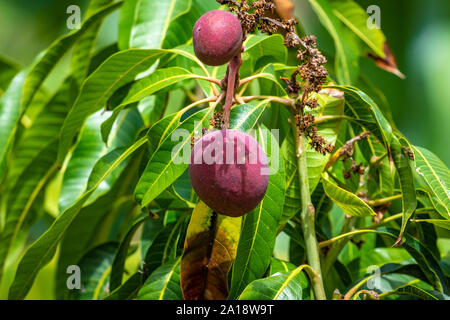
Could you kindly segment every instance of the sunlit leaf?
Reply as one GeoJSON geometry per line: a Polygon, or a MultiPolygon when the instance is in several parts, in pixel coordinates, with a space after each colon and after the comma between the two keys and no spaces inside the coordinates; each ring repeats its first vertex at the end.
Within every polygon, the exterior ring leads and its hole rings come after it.
{"type": "Polygon", "coordinates": [[[83,206],[100,184],[106,177],[135,151],[145,144],[147,138],[142,138],[127,149],[118,149],[105,156],[98,161],[92,172],[88,183],[87,190],[75,203],[61,214],[47,231],[37,240],[33,243],[25,253],[19,265],[15,279],[9,290],[9,299],[23,299],[31,287],[39,270],[51,261],[57,246],[62,237],[78,214],[83,206]]]}
{"type": "Polygon", "coordinates": [[[230,298],[235,300],[249,283],[263,276],[269,266],[273,252],[279,223],[283,210],[285,186],[285,180],[284,165],[281,157],[279,157],[279,147],[277,142],[273,135],[264,128],[259,127],[257,131],[257,140],[266,153],[269,160],[272,156],[279,158],[277,163],[269,161],[269,170],[276,169],[269,177],[268,187],[265,196],[259,205],[251,212],[244,216],[242,232],[239,242],[236,259],[232,272],[230,298]]]}
{"type": "Polygon", "coordinates": [[[174,262],[170,262],[163,265],[155,270],[146,281],[140,290],[137,297],[138,300],[183,300],[180,284],[180,259],[174,262]]]}
{"type": "Polygon", "coordinates": [[[328,197],[334,201],[345,213],[351,216],[357,217],[374,216],[375,212],[364,201],[359,198],[354,194],[340,187],[336,184],[331,181],[328,174],[324,174],[322,181],[323,187],[328,197]]]}
{"type": "Polygon", "coordinates": [[[432,153],[425,148],[414,146],[413,148],[416,167],[416,173],[422,177],[426,182],[427,185],[430,190],[436,197],[436,199],[440,206],[445,210],[447,215],[443,217],[449,220],[450,216],[450,178],[450,172],[443,162],[432,153]]]}
{"type": "Polygon", "coordinates": [[[77,265],[80,269],[81,281],[81,289],[71,291],[71,298],[78,300],[97,300],[102,298],[107,292],[109,283],[108,282],[112,261],[117,249],[118,244],[114,242],[109,242],[96,247],[91,250],[81,259],[77,265]]]}

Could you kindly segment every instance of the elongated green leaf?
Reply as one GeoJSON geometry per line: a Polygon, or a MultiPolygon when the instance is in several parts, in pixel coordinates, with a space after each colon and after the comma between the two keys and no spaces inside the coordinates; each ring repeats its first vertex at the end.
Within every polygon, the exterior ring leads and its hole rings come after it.
{"type": "Polygon", "coordinates": [[[173,19],[189,10],[191,5],[191,0],[169,0],[165,1],[151,0],[130,0],[126,2],[121,13],[120,25],[119,44],[121,49],[135,48],[152,49],[162,48],[163,42],[173,19]]]}
{"type": "Polygon", "coordinates": [[[106,102],[113,94],[118,89],[134,80],[136,76],[150,68],[159,58],[169,53],[179,54],[187,57],[201,64],[198,59],[185,51],[175,50],[150,50],[132,49],[116,53],[109,58],[85,80],[80,93],[64,123],[61,133],[61,138],[58,156],[58,163],[61,164],[66,156],[67,152],[71,148],[72,141],[88,116],[96,112],[105,106],[106,102]]]}
{"type": "MultiPolygon", "coordinates": [[[[67,287],[67,270],[68,266],[77,264],[84,254],[97,243],[102,243],[94,240],[99,232],[99,227],[103,225],[102,221],[107,221],[108,216],[114,209],[120,196],[121,185],[117,184],[112,190],[89,205],[85,205],[74,219],[66,231],[60,243],[55,282],[55,295],[56,299],[60,300],[69,298],[70,291],[67,287]]],[[[126,170],[122,176],[127,174],[126,170]]]]}
{"type": "Polygon", "coordinates": [[[415,286],[411,284],[406,284],[395,289],[391,291],[386,292],[382,294],[382,298],[391,295],[406,295],[406,296],[418,298],[422,300],[450,300],[450,296],[443,294],[439,292],[429,290],[425,290],[419,287],[415,286]]]}
{"type": "Polygon", "coordinates": [[[386,39],[380,28],[368,28],[368,16],[364,9],[359,6],[354,0],[334,0],[330,2],[333,9],[333,14],[337,17],[361,39],[375,54],[381,58],[385,58],[384,46],[386,39]]]}
{"type": "Polygon", "coordinates": [[[185,300],[211,300],[226,299],[228,295],[228,274],[235,256],[240,233],[242,219],[229,217],[217,214],[204,203],[199,201],[194,209],[190,223],[187,231],[183,254],[181,262],[181,271],[180,275],[182,292],[185,300]]]}
{"type": "Polygon", "coordinates": [[[182,68],[174,67],[175,68],[160,69],[156,71],[149,76],[135,82],[129,90],[127,95],[123,99],[119,106],[115,107],[113,113],[110,118],[103,123],[101,127],[103,141],[107,141],[110,132],[115,121],[120,113],[126,106],[139,101],[159,91],[177,83],[183,80],[196,77],[197,76],[182,68]]]}
{"type": "Polygon", "coordinates": [[[5,224],[2,231],[0,246],[0,278],[2,273],[3,265],[8,255],[11,246],[22,229],[26,220],[37,197],[51,177],[56,171],[55,159],[57,151],[56,147],[59,129],[72,102],[71,92],[73,81],[69,78],[57,93],[45,107],[35,120],[33,126],[26,131],[17,146],[13,161],[14,165],[9,171],[7,180],[9,197],[5,224]]]}
{"type": "MultiPolygon", "coordinates": [[[[207,109],[200,111],[185,120],[178,128],[183,135],[181,143],[168,138],[164,141],[154,153],[149,162],[136,188],[135,193],[136,197],[142,200],[142,205],[146,206],[152,201],[168,187],[179,177],[180,177],[187,168],[189,162],[178,159],[179,163],[175,164],[174,159],[179,156],[183,150],[184,159],[186,157],[185,151],[190,148],[191,137],[200,133],[202,127],[206,127],[213,110],[211,107],[207,109]]],[[[190,157],[190,152],[186,155],[190,157]]]]}
{"type": "Polygon", "coordinates": [[[431,152],[425,148],[414,146],[413,148],[416,167],[416,173],[424,179],[429,189],[436,197],[438,204],[445,209],[438,212],[445,211],[447,215],[443,217],[450,220],[450,171],[442,161],[431,152]]]}
{"type": "Polygon", "coordinates": [[[34,95],[47,77],[56,64],[63,56],[74,44],[74,43],[94,25],[100,20],[121,6],[123,2],[116,2],[96,11],[96,13],[91,15],[83,24],[80,29],[74,31],[56,40],[38,59],[34,64],[30,72],[27,76],[24,86],[22,105],[26,108],[31,101],[34,95]]]}
{"type": "Polygon", "coordinates": [[[269,170],[275,169],[273,174],[269,176],[269,183],[265,196],[259,205],[251,212],[244,216],[242,232],[239,242],[236,259],[232,271],[230,299],[236,299],[247,285],[254,280],[262,277],[265,273],[270,263],[274,247],[279,223],[283,210],[285,186],[284,166],[282,158],[279,155],[279,148],[278,143],[275,138],[271,133],[264,133],[260,127],[257,132],[258,141],[265,151],[269,160],[269,170]],[[278,163],[274,162],[272,157],[278,158],[278,163]]]}
{"type": "Polygon", "coordinates": [[[330,199],[335,203],[347,214],[355,217],[359,217],[372,216],[376,215],[374,211],[364,201],[359,198],[354,194],[340,187],[329,180],[328,174],[324,173],[322,180],[322,184],[325,192],[330,199]]]}
{"type": "MultiPolygon", "coordinates": [[[[393,174],[386,147],[377,142],[377,138],[372,135],[363,141],[358,142],[358,145],[366,160],[369,161],[375,157],[386,157],[380,162],[380,166],[369,166],[369,170],[368,175],[374,179],[368,179],[368,186],[369,194],[374,198],[382,198],[391,196],[394,192],[395,182],[395,175],[393,174]]],[[[355,134],[360,134],[364,129],[360,127],[360,131],[355,130],[355,134]]]]}
{"type": "Polygon", "coordinates": [[[180,284],[180,258],[176,261],[167,263],[156,269],[146,281],[140,290],[137,299],[140,300],[183,300],[180,284]]]}
{"type": "Polygon", "coordinates": [[[438,227],[445,229],[450,230],[450,222],[449,220],[435,219],[415,219],[414,222],[423,222],[430,223],[438,227]]]}
{"type": "Polygon", "coordinates": [[[304,269],[304,265],[290,272],[277,273],[268,277],[254,281],[247,286],[239,297],[239,300],[303,300],[303,295],[302,282],[307,282],[306,276],[300,272],[304,269]]]}
{"type": "Polygon", "coordinates": [[[36,117],[33,122],[32,126],[23,133],[20,139],[16,144],[13,157],[14,165],[9,167],[8,174],[8,185],[12,186],[16,183],[18,178],[42,150],[54,143],[58,138],[60,129],[77,93],[77,89],[72,77],[68,77],[61,87],[56,93],[46,104],[36,117]]]}
{"type": "Polygon", "coordinates": [[[180,237],[185,236],[180,234],[182,227],[186,220],[186,216],[182,216],[178,221],[167,224],[158,232],[147,251],[144,259],[145,263],[145,274],[151,274],[160,266],[168,262],[172,262],[176,259],[177,253],[177,245],[179,241],[183,242],[184,238],[180,240],[180,237]]]}
{"type": "Polygon", "coordinates": [[[144,222],[151,217],[148,215],[139,215],[134,221],[121,242],[116,255],[113,262],[112,267],[110,281],[110,290],[112,291],[121,286],[125,264],[125,261],[127,257],[131,241],[135,234],[137,230],[144,222]]]}
{"type": "Polygon", "coordinates": [[[17,74],[12,81],[4,94],[0,97],[0,123],[2,124],[0,127],[0,178],[2,178],[4,173],[6,157],[8,152],[10,149],[13,141],[16,128],[21,112],[21,104],[22,90],[26,75],[26,69],[17,74]]]}
{"type": "Polygon", "coordinates": [[[392,139],[392,127],[383,115],[374,101],[362,91],[350,86],[332,86],[345,92],[345,98],[346,102],[345,115],[355,119],[357,123],[365,127],[370,131],[388,148],[392,139]]]}
{"type": "Polygon", "coordinates": [[[125,281],[126,282],[103,299],[104,300],[132,300],[137,296],[138,292],[143,284],[144,280],[144,276],[142,271],[138,271],[125,281]]]}
{"type": "MultiPolygon", "coordinates": [[[[419,241],[406,233],[404,236],[404,242],[402,242],[401,246],[406,249],[411,256],[415,259],[418,265],[428,280],[429,283],[437,290],[446,294],[448,294],[448,281],[443,272],[438,262],[430,250],[419,241]]],[[[376,233],[387,236],[395,241],[398,238],[395,230],[387,228],[380,228],[376,233]]]]}
{"type": "Polygon", "coordinates": [[[358,77],[359,69],[359,61],[358,63],[359,50],[354,35],[350,33],[350,31],[346,29],[333,12],[329,1],[325,0],[310,0],[311,5],[323,25],[331,35],[334,41],[336,52],[336,58],[337,76],[339,84],[350,85],[355,83],[358,77]]]}
{"type": "MultiPolygon", "coordinates": [[[[90,27],[77,41],[74,46],[71,59],[72,73],[78,84],[81,84],[88,72],[92,53],[102,21],[102,19],[98,19],[100,20],[90,27]]],[[[113,0],[91,0],[89,4],[84,20],[87,20],[100,9],[110,4],[113,0]]]]}
{"type": "Polygon", "coordinates": [[[171,67],[173,68],[160,69],[156,71],[149,76],[141,79],[135,82],[130,89],[128,93],[121,104],[123,106],[136,102],[141,100],[147,96],[151,95],[158,91],[168,87],[171,85],[186,79],[197,77],[189,71],[185,69],[177,67],[171,67]]]}
{"type": "Polygon", "coordinates": [[[403,215],[399,238],[400,240],[405,230],[408,221],[417,207],[416,192],[415,192],[413,172],[413,163],[405,153],[402,148],[403,147],[399,139],[395,136],[393,136],[392,143],[392,155],[397,171],[399,178],[400,183],[400,187],[402,191],[402,211],[403,215]]]}
{"type": "Polygon", "coordinates": [[[110,273],[112,261],[116,252],[118,245],[116,242],[109,242],[98,246],[89,251],[80,261],[77,265],[80,267],[82,289],[71,291],[71,298],[78,300],[97,300],[102,298],[108,290],[108,277],[110,273]]]}
{"type": "MultiPolygon", "coordinates": [[[[62,212],[73,204],[80,195],[85,191],[90,174],[94,166],[98,159],[114,149],[130,145],[134,142],[140,129],[144,125],[137,109],[130,108],[123,112],[118,119],[108,142],[108,147],[103,143],[99,129],[101,123],[108,117],[100,111],[89,117],[84,126],[81,133],[80,140],[72,154],[65,171],[59,198],[59,207],[62,212]]],[[[125,161],[119,168],[104,181],[100,187],[90,199],[89,203],[108,191],[116,180],[118,176],[125,166],[125,161]]]]}
{"type": "Polygon", "coordinates": [[[273,275],[277,273],[281,273],[290,272],[294,271],[297,267],[293,264],[289,262],[284,261],[274,258],[272,258],[270,266],[270,275],[273,275]]]}
{"type": "Polygon", "coordinates": [[[99,160],[91,174],[86,192],[70,207],[61,214],[47,231],[36,241],[31,246],[24,255],[19,264],[15,279],[9,290],[9,299],[23,299],[29,290],[39,270],[49,262],[55,253],[58,244],[73,221],[77,216],[83,206],[104,179],[126,159],[146,142],[146,138],[142,138],[125,150],[117,149],[99,160]]]}
{"type": "Polygon", "coordinates": [[[245,49],[242,55],[244,62],[240,70],[240,74],[244,77],[250,76],[257,70],[265,66],[265,64],[269,62],[274,63],[276,62],[285,64],[287,59],[287,49],[283,45],[283,37],[279,35],[265,36],[253,35],[249,35],[243,45],[245,49]]]}
{"type": "MultiPolygon", "coordinates": [[[[193,0],[191,6],[190,4],[190,9],[186,12],[178,15],[171,20],[164,38],[162,44],[162,48],[173,48],[178,46],[184,44],[188,43],[192,37],[192,33],[195,22],[205,13],[215,9],[219,9],[219,4],[213,1],[193,0]]],[[[187,2],[191,0],[185,1],[187,2]]]]}
{"type": "MultiPolygon", "coordinates": [[[[8,213],[6,217],[5,225],[2,231],[0,250],[0,266],[2,270],[11,247],[14,243],[19,233],[23,227],[26,219],[31,210],[33,204],[36,200],[39,194],[52,175],[56,172],[56,167],[54,163],[56,151],[55,146],[56,139],[52,141],[54,142],[38,154],[19,178],[17,183],[11,191],[11,195],[8,202],[8,213]]],[[[2,272],[0,272],[1,277],[2,272]]]]}

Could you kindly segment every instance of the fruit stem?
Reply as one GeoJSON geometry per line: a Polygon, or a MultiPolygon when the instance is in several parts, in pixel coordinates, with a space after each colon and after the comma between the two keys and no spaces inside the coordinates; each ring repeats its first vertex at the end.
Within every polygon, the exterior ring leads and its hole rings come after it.
{"type": "Polygon", "coordinates": [[[236,55],[230,62],[228,66],[227,75],[227,80],[226,97],[225,104],[223,108],[223,114],[222,129],[229,129],[229,120],[231,107],[233,103],[234,94],[235,94],[236,85],[239,81],[239,70],[241,66],[242,62],[241,54],[236,55]]]}
{"type": "Polygon", "coordinates": [[[312,281],[316,299],[321,300],[326,300],[326,296],[323,284],[321,269],[321,265],[319,249],[315,231],[315,210],[311,200],[311,197],[309,187],[307,162],[306,155],[306,137],[299,133],[295,124],[295,118],[291,119],[291,124],[293,128],[293,133],[297,142],[298,151],[297,158],[300,187],[300,193],[302,206],[301,213],[301,225],[305,242],[306,253],[308,262],[317,275],[312,281]]]}

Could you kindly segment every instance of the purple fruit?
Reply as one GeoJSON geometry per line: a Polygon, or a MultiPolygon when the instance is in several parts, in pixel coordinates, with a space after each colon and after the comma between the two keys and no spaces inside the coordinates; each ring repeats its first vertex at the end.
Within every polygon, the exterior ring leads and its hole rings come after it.
{"type": "Polygon", "coordinates": [[[254,138],[242,132],[228,129],[224,130],[218,130],[208,134],[195,143],[191,156],[191,163],[189,167],[189,174],[193,188],[201,200],[217,213],[235,217],[241,216],[253,210],[262,200],[266,192],[268,184],[268,166],[267,158],[263,150],[254,138]]]}
{"type": "Polygon", "coordinates": [[[228,63],[232,58],[238,54],[242,47],[243,36],[242,29],[240,22],[232,13],[220,10],[209,11],[197,20],[193,30],[193,43],[196,56],[205,64],[213,66],[218,66],[228,63]]]}

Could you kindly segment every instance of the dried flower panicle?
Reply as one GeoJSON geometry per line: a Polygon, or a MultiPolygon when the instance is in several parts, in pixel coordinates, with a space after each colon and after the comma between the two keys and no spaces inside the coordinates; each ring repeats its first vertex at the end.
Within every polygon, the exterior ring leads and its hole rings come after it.
{"type": "Polygon", "coordinates": [[[273,12],[275,5],[272,3],[265,0],[258,0],[249,5],[246,0],[217,0],[217,2],[223,5],[225,4],[229,6],[231,12],[235,12],[241,23],[244,34],[251,33],[255,32],[257,28],[262,31],[271,34],[276,32],[278,28],[273,22],[264,22],[265,15],[267,11],[273,12]]]}
{"type": "Polygon", "coordinates": [[[328,153],[332,153],[334,149],[334,145],[330,144],[321,136],[317,133],[317,128],[313,126],[315,118],[312,114],[302,114],[296,114],[296,125],[299,130],[299,134],[305,134],[310,140],[310,145],[318,152],[324,155],[328,153]]]}
{"type": "Polygon", "coordinates": [[[210,118],[210,125],[215,129],[220,129],[221,127],[222,122],[222,118],[223,116],[221,112],[214,112],[213,117],[210,118]]]}

